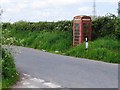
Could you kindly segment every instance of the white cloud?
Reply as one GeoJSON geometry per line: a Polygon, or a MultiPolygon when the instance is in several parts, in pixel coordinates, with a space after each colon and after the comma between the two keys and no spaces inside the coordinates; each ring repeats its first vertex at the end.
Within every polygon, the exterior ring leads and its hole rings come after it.
{"type": "Polygon", "coordinates": [[[92,13],[93,9],[92,7],[81,7],[78,9],[79,13],[83,15],[83,14],[86,15],[90,15],[92,13]]]}
{"type": "Polygon", "coordinates": [[[34,1],[33,4],[32,2],[30,6],[35,9],[38,8],[46,8],[48,5],[46,1],[34,1]]]}
{"type": "Polygon", "coordinates": [[[11,0],[0,0],[0,3],[3,4],[10,3],[11,0]]]}
{"type": "Polygon", "coordinates": [[[37,14],[39,15],[37,16],[43,17],[47,17],[51,16],[51,12],[41,12],[37,14]]]}
{"type": "MultiPolygon", "coordinates": [[[[37,9],[49,8],[60,7],[74,4],[78,3],[78,1],[80,0],[45,0],[43,1],[33,1],[33,3],[31,3],[31,7],[35,9],[36,9],[39,8],[37,9]]],[[[80,4],[81,2],[82,1],[79,2],[80,4]]]]}
{"type": "MultiPolygon", "coordinates": [[[[93,0],[33,0],[35,1],[31,2],[30,6],[32,7],[30,8],[38,9],[51,8],[61,7],[62,9],[63,6],[67,6],[71,5],[74,6],[79,4],[80,5],[84,3],[91,2],[95,1],[93,0]]],[[[103,2],[112,3],[116,3],[120,0],[94,0],[97,2],[103,2]]]]}
{"type": "Polygon", "coordinates": [[[68,5],[77,3],[78,0],[48,0],[48,3],[52,5],[68,5]]]}
{"type": "MultiPolygon", "coordinates": [[[[12,19],[13,21],[24,20],[38,21],[40,20],[44,21],[45,20],[55,20],[53,21],[59,20],[70,19],[75,15],[92,15],[93,7],[93,0],[0,0],[0,3],[2,8],[5,12],[2,14],[7,16],[7,18],[5,17],[3,17],[3,20],[12,19]]],[[[108,11],[112,13],[116,11],[114,10],[117,10],[117,2],[120,0],[96,0],[96,7],[97,15],[100,15],[104,13],[108,12],[108,11]],[[108,9],[103,9],[106,7],[108,8],[108,9]],[[99,2],[101,3],[98,3],[99,2]],[[104,2],[106,3],[103,3],[104,2]]]]}
{"type": "Polygon", "coordinates": [[[16,5],[16,8],[24,9],[28,7],[28,5],[24,3],[18,3],[18,5],[16,5]]]}
{"type": "Polygon", "coordinates": [[[22,11],[28,7],[28,5],[24,3],[16,3],[16,5],[10,6],[6,8],[5,7],[5,12],[12,13],[18,13],[22,11]]]}
{"type": "MultiPolygon", "coordinates": [[[[113,2],[111,3],[115,2],[115,3],[119,1],[120,0],[95,0],[97,2],[113,2]]],[[[94,0],[79,0],[82,2],[93,2],[94,0]]]]}
{"type": "Polygon", "coordinates": [[[14,13],[18,13],[22,10],[19,8],[9,8],[5,10],[7,11],[6,12],[14,13]]]}
{"type": "Polygon", "coordinates": [[[111,3],[115,2],[115,3],[119,1],[120,0],[96,0],[96,2],[113,2],[111,3]]]}

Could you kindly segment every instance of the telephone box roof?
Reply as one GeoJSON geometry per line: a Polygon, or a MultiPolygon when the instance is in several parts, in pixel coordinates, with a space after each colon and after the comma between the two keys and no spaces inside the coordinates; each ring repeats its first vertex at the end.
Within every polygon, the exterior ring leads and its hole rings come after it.
{"type": "Polygon", "coordinates": [[[90,16],[82,15],[78,15],[78,16],[73,17],[75,18],[92,18],[90,16]]]}

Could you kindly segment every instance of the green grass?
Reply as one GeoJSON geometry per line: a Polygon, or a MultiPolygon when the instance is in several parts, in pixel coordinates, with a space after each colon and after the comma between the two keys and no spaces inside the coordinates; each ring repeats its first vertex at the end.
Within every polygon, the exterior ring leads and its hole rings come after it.
{"type": "MultiPolygon", "coordinates": [[[[62,52],[68,49],[72,46],[72,39],[71,35],[72,36],[71,34],[67,32],[57,31],[53,31],[49,32],[43,31],[37,32],[39,31],[30,32],[32,31],[20,31],[10,30],[12,31],[8,34],[4,33],[5,37],[10,38],[10,36],[14,37],[16,39],[13,41],[15,45],[26,46],[24,47],[29,47],[37,49],[43,49],[49,51],[58,51],[62,52]]],[[[6,43],[4,44],[6,44],[10,43],[6,41],[6,43]]]]}
{"type": "Polygon", "coordinates": [[[120,63],[120,53],[119,55],[120,49],[120,41],[114,38],[109,36],[100,38],[94,41],[89,42],[89,49],[87,50],[85,50],[85,43],[83,43],[83,44],[73,48],[72,45],[72,32],[59,31],[29,31],[11,30],[10,33],[4,33],[5,37],[14,37],[13,43],[14,41],[15,45],[18,45],[28,47],[29,47],[42,50],[43,49],[50,52],[55,53],[55,51],[60,51],[57,53],[61,54],[64,53],[66,55],[77,57],[92,59],[106,62],[113,63],[120,63]]]}
{"type": "Polygon", "coordinates": [[[117,40],[113,38],[107,37],[103,37],[105,38],[101,38],[89,43],[89,47],[88,50],[85,50],[85,43],[82,43],[84,44],[78,46],[74,48],[72,48],[66,52],[66,55],[72,56],[85,58],[97,60],[111,63],[120,63],[120,52],[119,54],[120,50],[120,42],[117,40]]]}
{"type": "Polygon", "coordinates": [[[4,49],[2,49],[2,58],[1,62],[2,64],[2,89],[6,89],[11,87],[12,85],[16,83],[17,80],[19,80],[19,74],[17,73],[13,58],[11,57],[13,56],[4,49]]]}

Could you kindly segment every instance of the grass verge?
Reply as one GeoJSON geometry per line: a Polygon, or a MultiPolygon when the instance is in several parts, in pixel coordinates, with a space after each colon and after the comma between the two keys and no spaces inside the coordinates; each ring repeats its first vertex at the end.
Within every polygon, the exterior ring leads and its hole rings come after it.
{"type": "Polygon", "coordinates": [[[16,83],[17,80],[19,80],[19,75],[17,71],[16,70],[16,69],[12,55],[9,53],[4,49],[2,49],[2,61],[1,59],[2,67],[2,88],[3,90],[11,88],[12,85],[16,83]]]}
{"type": "Polygon", "coordinates": [[[120,50],[120,42],[117,40],[111,37],[103,37],[105,38],[100,38],[94,41],[89,43],[89,47],[88,50],[85,50],[85,43],[82,43],[84,44],[78,46],[74,48],[72,48],[65,53],[66,55],[78,57],[92,59],[106,62],[113,63],[120,63],[120,52],[119,54],[120,50]]]}

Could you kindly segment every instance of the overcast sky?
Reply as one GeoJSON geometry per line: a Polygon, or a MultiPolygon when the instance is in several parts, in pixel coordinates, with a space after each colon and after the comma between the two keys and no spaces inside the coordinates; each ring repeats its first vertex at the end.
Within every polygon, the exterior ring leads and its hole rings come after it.
{"type": "MultiPolygon", "coordinates": [[[[79,15],[93,15],[93,0],[0,0],[0,6],[4,11],[4,13],[2,15],[2,21],[5,22],[9,22],[7,21],[14,22],[21,20],[34,22],[43,21],[50,21],[67,20],[72,20],[74,16],[79,15]]],[[[112,13],[116,15],[117,15],[118,3],[119,0],[96,0],[96,12],[97,16],[105,15],[107,13],[112,13]]]]}

